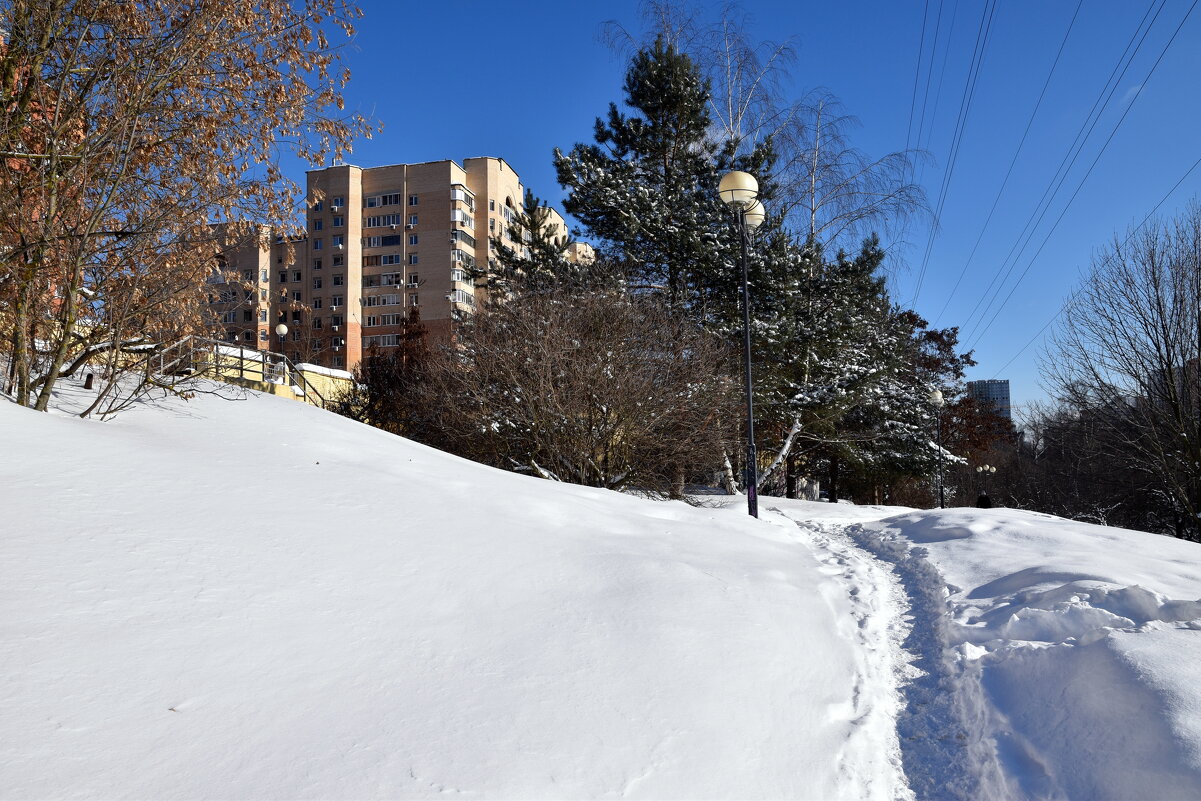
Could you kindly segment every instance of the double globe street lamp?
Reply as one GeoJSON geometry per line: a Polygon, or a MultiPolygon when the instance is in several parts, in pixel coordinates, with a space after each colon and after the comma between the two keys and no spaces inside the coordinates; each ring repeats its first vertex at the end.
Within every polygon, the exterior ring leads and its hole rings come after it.
{"type": "Polygon", "coordinates": [[[754,431],[753,386],[751,356],[749,297],[747,255],[751,233],[761,225],[765,217],[764,207],[758,200],[758,183],[752,175],[741,171],[731,171],[722,177],[718,186],[719,196],[732,210],[741,245],[741,280],[743,323],[743,344],[746,409],[747,442],[745,483],[747,488],[748,514],[758,518],[757,489],[757,461],[754,431]]]}

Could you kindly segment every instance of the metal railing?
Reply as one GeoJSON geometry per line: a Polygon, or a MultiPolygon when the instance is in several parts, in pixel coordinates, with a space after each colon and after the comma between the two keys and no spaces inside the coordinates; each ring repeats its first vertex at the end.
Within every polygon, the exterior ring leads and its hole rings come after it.
{"type": "Polygon", "coordinates": [[[224,381],[259,382],[290,386],[301,396],[323,409],[329,409],[329,402],[296,365],[285,354],[253,349],[223,341],[193,336],[189,336],[152,355],[147,362],[147,371],[152,370],[161,376],[173,376],[188,375],[205,376],[224,381]]]}

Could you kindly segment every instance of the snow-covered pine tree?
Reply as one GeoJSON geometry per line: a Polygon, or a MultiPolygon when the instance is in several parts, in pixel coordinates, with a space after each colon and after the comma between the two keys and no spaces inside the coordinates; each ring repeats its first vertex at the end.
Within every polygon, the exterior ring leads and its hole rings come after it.
{"type": "Polygon", "coordinates": [[[602,253],[626,267],[632,290],[661,292],[671,307],[701,312],[707,289],[711,289],[720,274],[729,277],[737,243],[729,233],[728,213],[717,196],[717,149],[709,139],[708,86],[689,57],[661,39],[634,56],[624,83],[625,103],[632,110],[628,116],[611,103],[607,119],[596,119],[595,144],[577,144],[567,155],[556,149],[555,162],[560,184],[569,191],[564,206],[601,245],[602,253]]]}
{"type": "MultiPolygon", "coordinates": [[[[490,238],[496,255],[486,274],[488,291],[492,294],[512,295],[541,291],[557,285],[586,286],[594,275],[593,265],[572,262],[567,255],[569,248],[575,241],[568,231],[552,222],[550,208],[526,188],[522,209],[503,234],[490,238]]],[[[477,277],[484,278],[486,273],[481,270],[477,277]]]]}

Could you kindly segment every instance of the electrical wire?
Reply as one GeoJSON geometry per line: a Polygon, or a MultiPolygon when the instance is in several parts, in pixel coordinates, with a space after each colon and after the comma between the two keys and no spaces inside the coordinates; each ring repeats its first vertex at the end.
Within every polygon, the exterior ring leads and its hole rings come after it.
{"type": "MultiPolygon", "coordinates": [[[[1061,306],[1059,310],[1003,365],[996,372],[993,378],[998,378],[1010,364],[1044,334],[1047,329],[1065,312],[1069,309],[1084,288],[1082,283],[1061,306]]],[[[1142,229],[1168,199],[1201,164],[1201,157],[1192,164],[1192,165],[1143,219],[1127,236],[1122,245],[1126,245],[1138,231],[1142,229]]]]}
{"type": "MultiPolygon", "coordinates": [[[[959,151],[985,55],[997,4],[995,0],[986,2],[983,10],[971,61],[965,83],[948,158],[948,163],[940,186],[939,197],[934,216],[935,221],[939,220],[949,192],[949,187],[955,170],[959,151]]],[[[915,304],[921,290],[936,236],[936,228],[932,225],[912,299],[911,305],[915,304]]]]}
{"type": "MultiPolygon", "coordinates": [[[[974,338],[972,346],[979,342],[995,322],[1026,276],[1076,198],[1137,101],[1142,89],[1130,102],[1059,215],[1027,265],[985,326],[974,338]]],[[[1140,85],[1142,88],[1149,82],[1168,51],[1200,0],[1194,0],[1140,85]]]]}
{"type": "Polygon", "coordinates": [[[1019,259],[1042,221],[1108,105],[1167,1],[1161,0],[1157,11],[1153,0],[1151,4],[1110,74],[1066,153],[1009,251],[998,267],[991,280],[967,316],[969,326],[980,311],[977,325],[983,321],[1014,270],[1019,259]],[[1155,13],[1148,24],[1147,19],[1154,9],[1155,13]]]}
{"type": "Polygon", "coordinates": [[[1009,164],[1007,171],[975,242],[953,287],[946,300],[936,316],[932,327],[936,327],[962,282],[992,219],[1019,157],[1026,142],[1033,123],[1046,95],[1047,90],[1055,73],[1084,1],[1079,0],[1054,59],[1037,101],[1029,117],[1019,143],[1009,164]]]}

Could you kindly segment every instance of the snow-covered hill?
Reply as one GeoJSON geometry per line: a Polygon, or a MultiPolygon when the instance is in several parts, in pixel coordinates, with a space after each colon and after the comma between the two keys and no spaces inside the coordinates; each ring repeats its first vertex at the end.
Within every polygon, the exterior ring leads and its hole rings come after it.
{"type": "Polygon", "coordinates": [[[402,798],[460,794],[484,798],[1201,799],[1201,546],[1012,510],[921,511],[762,499],[763,520],[751,521],[736,498],[719,509],[655,502],[490,470],[294,402],[251,393],[236,401],[208,395],[141,406],[106,423],[0,405],[0,798],[402,798]]]}
{"type": "Polygon", "coordinates": [[[0,400],[0,626],[0,795],[6,798],[393,798],[459,793],[490,798],[643,797],[891,798],[904,790],[891,720],[897,696],[889,676],[857,691],[852,679],[864,668],[858,645],[839,629],[851,603],[788,529],[755,523],[736,511],[654,502],[490,470],[295,402],[252,393],[238,402],[205,395],[136,409],[105,423],[31,412],[0,400]]]}

